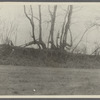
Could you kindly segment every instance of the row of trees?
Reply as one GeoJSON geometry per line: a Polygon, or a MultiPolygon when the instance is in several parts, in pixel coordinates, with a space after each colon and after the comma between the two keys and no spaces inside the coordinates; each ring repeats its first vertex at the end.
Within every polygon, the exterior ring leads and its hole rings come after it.
{"type": "Polygon", "coordinates": [[[57,5],[54,5],[53,10],[52,12],[49,5],[48,7],[48,11],[51,19],[50,22],[50,27],[48,41],[47,45],[46,47],[46,43],[43,42],[42,35],[42,16],[41,9],[41,5],[38,6],[39,17],[37,18],[38,17],[34,17],[32,6],[30,4],[30,9],[31,13],[29,16],[28,13],[26,11],[26,6],[24,6],[24,11],[25,15],[29,21],[31,25],[32,29],[32,35],[33,41],[30,42],[25,44],[24,47],[25,45],[25,47],[33,44],[37,44],[40,50],[41,49],[47,49],[47,48],[55,50],[56,49],[66,50],[64,49],[67,48],[67,49],[71,47],[72,47],[72,35],[70,27],[71,23],[71,19],[73,10],[73,6],[71,5],[70,4],[66,10],[66,13],[63,20],[63,23],[61,31],[62,32],[58,31],[56,38],[56,43],[54,42],[54,38],[55,32],[54,34],[55,26],[56,17],[57,9],[57,5]],[[36,39],[35,34],[36,34],[34,28],[35,26],[34,19],[37,19],[39,23],[39,35],[38,39],[36,39]],[[70,43],[71,44],[67,43],[68,36],[67,38],[68,34],[70,34],[70,43]]]}
{"type": "MultiPolygon", "coordinates": [[[[52,11],[51,8],[48,4],[48,11],[50,19],[49,23],[50,25],[49,34],[47,43],[44,42],[43,37],[43,23],[42,18],[43,20],[41,5],[38,5],[38,14],[37,18],[34,14],[34,12],[31,4],[29,7],[29,10],[30,12],[27,11],[28,8],[24,5],[24,14],[26,18],[27,18],[30,23],[31,27],[31,30],[32,36],[31,36],[33,40],[29,42],[24,44],[25,45],[20,45],[26,47],[32,45],[37,45],[39,49],[46,49],[57,50],[55,49],[60,50],[65,50],[69,51],[73,53],[73,52],[80,53],[80,51],[78,47],[85,35],[90,29],[96,26],[100,26],[98,24],[94,23],[91,24],[87,27],[86,28],[83,33],[81,37],[76,45],[73,45],[74,40],[73,38],[73,34],[71,28],[72,16],[74,12],[75,7],[72,6],[74,5],[68,5],[66,9],[62,9],[65,11],[65,15],[63,15],[62,25],[60,31],[59,28],[57,33],[55,33],[55,25],[57,16],[58,6],[56,5],[53,6],[52,11]],[[36,26],[35,20],[39,21],[38,22],[39,35],[37,39],[36,37],[36,33],[37,34],[35,30],[35,26],[36,26]],[[56,41],[54,38],[55,34],[56,36],[56,41]],[[68,41],[69,39],[70,41],[70,42],[68,41]]],[[[10,32],[6,32],[9,34],[6,34],[6,38],[4,40],[2,35],[1,38],[2,36],[2,41],[4,41],[8,44],[12,45],[16,44],[13,42],[12,41],[10,37],[12,36],[12,33],[17,32],[17,27],[11,23],[10,26],[9,30],[5,29],[5,30],[10,32]]],[[[93,54],[97,54],[95,55],[99,54],[99,48],[100,48],[98,45],[93,52],[91,53],[93,54]]],[[[82,50],[81,48],[82,53],[86,54],[87,53],[87,49],[85,45],[82,50]]],[[[15,42],[16,42],[17,36],[16,34],[15,37],[15,42]]]]}
{"type": "MultiPolygon", "coordinates": [[[[33,41],[30,42],[25,44],[24,47],[34,44],[37,44],[40,50],[41,49],[49,49],[47,48],[54,50],[56,49],[61,50],[68,50],[66,51],[70,50],[71,53],[72,51],[72,53],[79,50],[76,48],[78,47],[82,40],[85,34],[92,28],[97,25],[96,23],[92,23],[86,28],[77,44],[74,47],[73,44],[73,33],[71,31],[71,26],[72,16],[74,9],[73,5],[68,5],[67,9],[64,9],[65,13],[64,17],[63,18],[63,23],[61,27],[61,31],[58,30],[58,33],[56,35],[56,41],[54,40],[55,30],[54,32],[55,28],[55,25],[57,12],[58,6],[56,5],[53,6],[53,10],[51,12],[50,6],[48,6],[48,10],[50,18],[50,27],[48,39],[47,46],[46,43],[44,43],[42,36],[42,16],[41,5],[38,6],[38,12],[39,14],[38,15],[40,16],[36,17],[35,18],[34,14],[31,4],[30,7],[30,13],[29,15],[27,11],[26,13],[26,7],[24,4],[24,12],[26,17],[29,21],[31,25],[32,31],[32,35],[33,41]],[[34,19],[38,20],[39,34],[39,36],[37,40],[35,34],[35,24],[34,19]],[[68,38],[70,41],[70,43],[68,43],[68,38]],[[69,38],[68,36],[69,34],[69,38]],[[71,49],[72,48],[74,49],[71,49]]],[[[85,46],[82,50],[82,53],[87,53],[87,51],[85,50],[87,50],[85,46]]],[[[95,52],[97,52],[97,49],[96,51],[94,50],[92,54],[95,52]]]]}

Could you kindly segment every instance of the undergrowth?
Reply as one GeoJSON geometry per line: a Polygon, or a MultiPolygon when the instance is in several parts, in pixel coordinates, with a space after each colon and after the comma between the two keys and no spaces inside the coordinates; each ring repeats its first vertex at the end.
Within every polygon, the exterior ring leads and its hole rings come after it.
{"type": "Polygon", "coordinates": [[[7,46],[9,45],[4,45],[0,47],[0,64],[3,65],[13,65],[32,66],[39,67],[37,66],[42,67],[52,67],[59,68],[57,67],[72,68],[100,68],[100,56],[85,55],[79,54],[75,54],[69,53],[65,51],[55,50],[51,50],[45,49],[47,50],[42,50],[30,48],[15,47],[7,46]]]}

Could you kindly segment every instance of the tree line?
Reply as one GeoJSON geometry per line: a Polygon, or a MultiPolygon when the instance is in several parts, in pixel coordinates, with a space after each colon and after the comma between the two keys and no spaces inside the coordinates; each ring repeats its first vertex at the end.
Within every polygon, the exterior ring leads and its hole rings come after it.
{"type": "MultiPolygon", "coordinates": [[[[55,34],[55,27],[56,19],[57,15],[58,7],[59,6],[55,5],[52,7],[52,11],[50,5],[48,5],[48,11],[50,19],[49,23],[50,25],[49,34],[47,43],[44,42],[43,37],[43,27],[42,23],[43,15],[42,17],[43,11],[42,13],[41,5],[38,5],[38,17],[34,16],[34,12],[31,4],[29,7],[30,12],[31,13],[27,12],[27,8],[25,4],[23,7],[24,14],[27,19],[29,22],[31,26],[32,39],[33,40],[29,42],[24,44],[25,45],[21,45],[21,46],[26,47],[32,45],[37,45],[40,50],[43,49],[58,50],[65,51],[63,50],[70,51],[72,53],[77,52],[77,54],[79,50],[77,50],[78,47],[84,37],[85,34],[92,28],[98,25],[99,24],[93,23],[86,28],[82,34],[82,35],[78,42],[74,47],[73,44],[74,40],[73,38],[73,34],[75,33],[72,33],[71,26],[72,17],[74,10],[74,6],[72,5],[68,5],[66,9],[64,9],[65,13],[65,15],[63,15],[62,25],[60,31],[58,28],[58,32],[55,34]],[[35,18],[38,22],[39,35],[37,39],[36,37],[36,33],[37,34],[35,30],[35,27],[36,25],[34,20],[35,18]],[[56,34],[56,39],[55,41],[54,37],[56,34]],[[70,40],[70,42],[67,41],[70,40]]],[[[11,45],[15,45],[14,44],[9,38],[9,35],[8,35],[5,40],[7,41],[5,42],[11,45]]],[[[100,46],[96,47],[94,51],[90,54],[99,54],[97,53],[100,47],[98,47],[100,46]]],[[[10,30],[9,34],[12,33],[14,32],[12,31],[15,31],[13,27],[16,27],[12,25],[10,30]]],[[[83,52],[86,53],[86,47],[84,47],[83,52]]],[[[16,35],[15,40],[17,37],[16,35]]],[[[18,28],[14,28],[16,29],[18,28]]]]}

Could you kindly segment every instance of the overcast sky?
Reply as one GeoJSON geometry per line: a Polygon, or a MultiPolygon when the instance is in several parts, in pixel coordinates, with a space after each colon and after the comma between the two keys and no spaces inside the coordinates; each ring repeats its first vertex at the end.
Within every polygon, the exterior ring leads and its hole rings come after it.
{"type": "MultiPolygon", "coordinates": [[[[14,23],[14,25],[18,26],[17,35],[17,45],[22,44],[31,40],[30,34],[31,32],[31,27],[29,22],[27,18],[25,17],[23,9],[23,5],[13,4],[9,5],[5,4],[5,5],[0,4],[0,19],[2,22],[0,26],[1,27],[4,25],[3,22],[7,23],[6,24],[5,28],[7,27],[7,28],[9,27],[9,23],[12,22],[14,23]]],[[[78,36],[79,37],[75,40],[74,45],[79,41],[79,40],[86,28],[89,24],[90,23],[96,22],[99,23],[100,15],[100,5],[90,4],[86,5],[77,4],[79,5],[74,5],[74,8],[72,18],[72,23],[71,28],[73,36],[73,38],[74,38],[78,36]]],[[[88,44],[87,44],[89,48],[90,49],[94,48],[94,42],[98,42],[99,45],[100,43],[100,30],[99,26],[98,28],[95,27],[91,29],[85,36],[83,40],[83,44],[85,44],[87,40],[88,42],[88,44]]],[[[44,21],[49,21],[50,19],[50,18],[47,7],[48,7],[48,3],[47,5],[42,5],[42,12],[43,24],[42,22],[43,30],[43,38],[45,42],[47,41],[47,37],[49,33],[50,25],[51,24],[48,24],[44,21]]],[[[58,5],[57,14],[56,22],[55,27],[55,34],[59,31],[60,31],[63,20],[65,13],[66,12],[62,9],[67,9],[67,5],[69,4],[63,4],[65,5],[60,4],[62,5],[58,5]]],[[[34,16],[38,17],[38,5],[36,4],[37,5],[33,5],[33,10],[34,16]]],[[[38,21],[34,19],[35,21],[35,31],[38,38],[38,21]]],[[[2,27],[1,30],[0,35],[1,33],[5,34],[7,32],[2,31],[2,27]]],[[[28,6],[26,6],[27,8],[27,12],[29,11],[28,8],[28,6]]],[[[52,11],[52,6],[54,5],[51,5],[51,9],[52,11]]],[[[13,36],[12,34],[12,40],[14,37],[13,36]]],[[[81,44],[82,46],[82,43],[81,44]]]]}

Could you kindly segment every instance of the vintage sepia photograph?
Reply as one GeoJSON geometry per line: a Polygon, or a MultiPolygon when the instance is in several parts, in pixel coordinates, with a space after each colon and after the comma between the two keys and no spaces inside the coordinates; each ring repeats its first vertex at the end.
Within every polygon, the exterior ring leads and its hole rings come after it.
{"type": "Polygon", "coordinates": [[[33,95],[31,96],[38,95],[94,95],[100,95],[100,3],[87,3],[89,4],[83,3],[0,3],[0,95],[33,95]]]}

